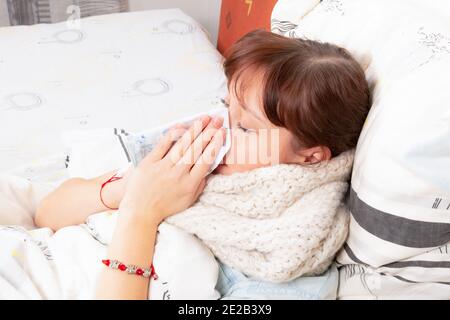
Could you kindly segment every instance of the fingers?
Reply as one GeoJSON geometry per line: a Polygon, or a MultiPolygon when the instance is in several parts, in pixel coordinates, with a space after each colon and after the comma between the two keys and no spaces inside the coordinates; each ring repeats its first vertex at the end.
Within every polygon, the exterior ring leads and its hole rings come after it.
{"type": "Polygon", "coordinates": [[[204,116],[199,119],[195,121],[191,127],[190,127],[170,150],[167,154],[172,164],[176,164],[184,155],[186,151],[200,134],[208,123],[210,122],[211,118],[208,116],[204,116]]]}
{"type": "Polygon", "coordinates": [[[180,136],[182,136],[187,130],[181,125],[177,124],[171,128],[167,134],[162,137],[158,143],[153,149],[142,161],[148,162],[155,162],[161,160],[167,153],[171,148],[174,142],[178,140],[180,136]]]}
{"type": "Polygon", "coordinates": [[[190,171],[191,168],[199,158],[214,136],[218,129],[222,127],[223,123],[223,118],[213,118],[207,126],[186,151],[185,153],[177,164],[177,166],[182,166],[186,171],[190,171]]]}
{"type": "Polygon", "coordinates": [[[191,175],[194,179],[202,179],[208,172],[210,168],[217,156],[220,150],[224,143],[226,134],[226,128],[222,128],[217,131],[211,141],[204,150],[202,154],[190,171],[191,175]]]}

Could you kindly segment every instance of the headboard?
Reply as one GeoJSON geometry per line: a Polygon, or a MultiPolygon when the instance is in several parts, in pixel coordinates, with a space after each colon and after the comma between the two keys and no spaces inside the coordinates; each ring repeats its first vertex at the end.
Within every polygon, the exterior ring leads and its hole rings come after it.
{"type": "Polygon", "coordinates": [[[222,0],[218,41],[217,47],[220,52],[223,53],[237,40],[246,33],[252,30],[262,28],[270,31],[270,19],[273,8],[278,0],[222,0]]]}

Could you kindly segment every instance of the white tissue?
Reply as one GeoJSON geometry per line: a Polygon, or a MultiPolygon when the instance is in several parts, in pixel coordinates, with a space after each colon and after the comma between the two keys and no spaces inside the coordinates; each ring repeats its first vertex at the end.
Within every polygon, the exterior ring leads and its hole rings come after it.
{"type": "Polygon", "coordinates": [[[204,115],[215,116],[220,116],[224,118],[223,127],[227,129],[227,130],[225,143],[220,150],[215,160],[207,174],[211,173],[220,163],[231,147],[231,139],[228,109],[223,107],[220,107],[206,112],[197,114],[170,122],[170,123],[154,128],[138,133],[132,133],[124,132],[120,133],[123,139],[126,151],[134,166],[135,166],[154,148],[161,136],[165,134],[172,127],[176,124],[184,124],[190,126],[195,120],[204,115]]]}

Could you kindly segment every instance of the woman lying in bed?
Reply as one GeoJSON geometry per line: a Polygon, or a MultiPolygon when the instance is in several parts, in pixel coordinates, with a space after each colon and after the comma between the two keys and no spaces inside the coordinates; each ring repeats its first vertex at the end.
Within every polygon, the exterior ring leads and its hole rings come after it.
{"type": "Polygon", "coordinates": [[[41,201],[34,220],[38,226],[56,230],[66,226],[83,223],[93,213],[104,211],[109,207],[118,207],[120,213],[113,239],[108,248],[108,260],[98,284],[97,297],[102,298],[147,298],[149,278],[139,276],[151,264],[158,224],[164,221],[196,235],[214,254],[221,266],[218,289],[226,297],[234,284],[230,279],[247,283],[245,294],[254,298],[261,295],[257,288],[284,286],[297,287],[301,276],[320,275],[327,271],[347,235],[348,214],[342,204],[352,166],[353,151],[369,109],[369,90],[362,68],[346,50],[331,44],[299,39],[291,39],[263,31],[255,31],[246,35],[231,48],[223,65],[228,80],[229,96],[224,100],[229,109],[232,132],[232,147],[221,165],[208,178],[204,176],[223,142],[222,119],[201,118],[190,128],[178,126],[134,169],[130,169],[123,178],[108,184],[103,190],[103,204],[98,196],[101,184],[112,176],[111,172],[94,179],[69,179],[41,201]],[[122,269],[138,275],[133,276],[115,269],[122,269]]]}

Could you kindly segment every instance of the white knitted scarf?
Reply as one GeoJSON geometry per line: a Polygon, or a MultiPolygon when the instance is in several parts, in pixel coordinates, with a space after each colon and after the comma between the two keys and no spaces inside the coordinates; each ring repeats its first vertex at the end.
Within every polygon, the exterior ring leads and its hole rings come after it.
{"type": "Polygon", "coordinates": [[[349,213],[343,202],[353,162],[354,150],[343,153],[327,162],[308,166],[283,164],[255,169],[244,173],[237,173],[227,176],[218,174],[209,176],[204,192],[193,206],[165,220],[167,222],[195,235],[204,242],[221,262],[236,269],[249,276],[272,282],[284,282],[303,275],[315,275],[323,273],[329,267],[336,253],[343,244],[347,236],[349,213]]]}

